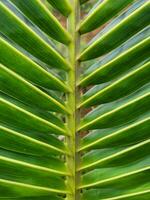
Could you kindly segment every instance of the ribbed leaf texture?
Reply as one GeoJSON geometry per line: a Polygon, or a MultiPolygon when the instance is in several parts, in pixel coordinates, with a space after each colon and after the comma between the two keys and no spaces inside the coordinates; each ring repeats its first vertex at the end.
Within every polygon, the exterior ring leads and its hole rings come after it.
{"type": "Polygon", "coordinates": [[[99,200],[150,200],[150,194],[150,70],[149,54],[150,50],[150,3],[146,0],[105,0],[93,1],[93,8],[81,19],[80,14],[91,1],[85,0],[0,0],[0,7],[0,199],[5,200],[99,200]],[[89,35],[95,35],[90,41],[84,40],[89,35]],[[63,24],[60,19],[64,20],[67,25],[63,24]],[[81,45],[86,42],[84,49],[81,45]]]}

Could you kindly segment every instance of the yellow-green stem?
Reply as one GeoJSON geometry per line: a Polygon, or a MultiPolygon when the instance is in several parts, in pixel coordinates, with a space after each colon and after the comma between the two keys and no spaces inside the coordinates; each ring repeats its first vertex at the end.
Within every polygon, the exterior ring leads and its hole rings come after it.
{"type": "Polygon", "coordinates": [[[71,176],[67,178],[67,184],[71,193],[67,195],[67,200],[80,200],[80,194],[77,188],[80,180],[80,174],[76,172],[77,167],[79,163],[79,156],[77,152],[76,151],[78,145],[79,139],[79,135],[77,132],[77,127],[79,122],[80,114],[76,107],[77,103],[79,100],[79,89],[80,88],[76,87],[77,79],[79,76],[79,64],[77,60],[76,59],[78,52],[79,54],[80,38],[78,32],[76,31],[78,24],[80,16],[79,4],[79,0],[69,0],[71,1],[72,9],[73,7],[72,12],[68,18],[68,30],[72,36],[72,40],[70,44],[69,45],[68,56],[69,54],[69,60],[71,64],[72,68],[69,72],[68,77],[68,83],[72,90],[72,92],[67,95],[67,99],[68,105],[71,109],[72,111],[71,115],[67,115],[67,123],[68,129],[70,133],[70,137],[67,137],[67,145],[69,149],[70,153],[70,156],[67,156],[67,160],[66,158],[68,168],[70,172],[71,176]]]}

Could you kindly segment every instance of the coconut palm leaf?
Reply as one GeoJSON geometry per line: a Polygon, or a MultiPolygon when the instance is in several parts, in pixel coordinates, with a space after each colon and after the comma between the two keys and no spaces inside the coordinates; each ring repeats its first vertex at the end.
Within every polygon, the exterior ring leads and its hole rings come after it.
{"type": "Polygon", "coordinates": [[[150,116],[150,64],[149,60],[150,42],[149,12],[150,4],[145,0],[118,0],[114,1],[108,0],[91,1],[85,0],[1,0],[0,5],[0,128],[0,200],[50,200],[118,200],[146,200],[150,199],[150,116]],[[86,5],[92,8],[86,15],[83,11],[86,5]]]}

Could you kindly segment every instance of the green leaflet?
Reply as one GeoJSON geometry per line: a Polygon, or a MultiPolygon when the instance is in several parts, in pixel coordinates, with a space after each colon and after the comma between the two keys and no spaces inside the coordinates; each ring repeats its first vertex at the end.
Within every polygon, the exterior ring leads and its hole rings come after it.
{"type": "Polygon", "coordinates": [[[111,103],[105,104],[93,110],[93,111],[83,118],[80,125],[79,130],[91,130],[101,128],[108,128],[123,124],[135,119],[144,113],[148,113],[150,108],[148,103],[150,98],[149,91],[149,85],[146,85],[138,91],[124,98],[117,101],[111,103]]]}
{"type": "Polygon", "coordinates": [[[50,46],[39,36],[30,28],[22,21],[16,16],[15,16],[13,12],[8,9],[3,3],[0,3],[0,14],[1,20],[0,27],[0,31],[9,38],[11,39],[19,45],[29,52],[34,56],[41,60],[50,66],[67,70],[68,68],[69,70],[70,66],[61,55],[57,52],[50,46]],[[20,37],[15,37],[18,36],[20,35],[20,37]]]}
{"type": "Polygon", "coordinates": [[[61,12],[64,16],[68,16],[70,13],[72,9],[71,5],[70,4],[69,0],[63,0],[63,3],[60,3],[54,0],[48,0],[49,3],[55,8],[61,12]]]}
{"type": "Polygon", "coordinates": [[[58,78],[54,75],[45,70],[39,65],[34,62],[26,56],[20,52],[12,46],[6,41],[4,39],[0,38],[0,55],[1,53],[0,59],[1,63],[20,75],[30,81],[34,83],[43,87],[48,88],[53,90],[68,91],[69,88],[58,78]]]}
{"type": "Polygon", "coordinates": [[[145,171],[149,171],[150,169],[149,162],[150,164],[150,157],[148,156],[142,160],[134,162],[131,164],[130,162],[130,165],[127,164],[123,166],[121,166],[110,168],[106,168],[96,169],[84,175],[83,176],[82,185],[80,186],[81,188],[94,187],[98,187],[102,185],[102,184],[106,185],[113,184],[113,182],[120,180],[118,179],[122,179],[125,177],[129,176],[129,178],[137,174],[145,171]]]}
{"type": "Polygon", "coordinates": [[[2,194],[2,196],[7,197],[12,196],[16,197],[17,196],[27,196],[44,195],[48,195],[52,193],[50,192],[58,193],[62,193],[62,194],[67,192],[64,184],[63,180],[56,178],[52,178],[51,176],[47,176],[42,174],[38,174],[34,172],[26,171],[22,168],[21,171],[19,168],[15,167],[14,169],[10,166],[6,166],[6,170],[4,167],[5,166],[0,166],[1,172],[4,174],[2,175],[4,176],[0,175],[0,183],[2,194]],[[9,173],[12,174],[12,177],[8,179],[7,180],[9,173]],[[25,178],[26,176],[27,178],[29,174],[34,179],[25,178]],[[3,175],[6,174],[7,172],[7,176],[5,176],[3,175]],[[8,193],[5,192],[8,191],[8,193]],[[42,182],[41,180],[42,178],[42,182]],[[56,184],[57,182],[57,186],[56,184]],[[54,187],[55,185],[55,189],[54,187]]]}
{"type": "MultiPolygon", "coordinates": [[[[120,59],[124,57],[124,58],[128,57],[125,55],[128,55],[129,61],[125,59],[126,62],[120,62],[120,64],[122,63],[126,63],[125,66],[127,66],[127,68],[124,67],[124,64],[121,68],[119,66],[117,71],[121,74],[125,71],[129,69],[129,64],[131,67],[133,66],[147,59],[148,57],[148,55],[144,49],[144,48],[141,47],[149,48],[149,38],[150,34],[149,29],[150,31],[150,26],[148,26],[121,45],[101,58],[95,63],[88,67],[83,72],[83,76],[82,74],[80,82],[83,79],[87,76],[88,77],[91,73],[91,75],[96,74],[98,73],[100,68],[102,67],[102,69],[106,67],[104,66],[111,63],[111,66],[115,60],[118,62],[120,59]],[[137,53],[138,57],[136,57],[136,59],[132,59],[137,53]],[[142,49],[143,49],[143,50],[141,54],[138,52],[142,49]],[[139,49],[139,51],[137,51],[135,50],[139,49]],[[133,52],[135,51],[135,55],[133,52]],[[131,53],[131,58],[130,56],[131,53]]],[[[110,22],[110,25],[106,26],[106,30],[104,32],[102,31],[95,37],[99,37],[109,30],[109,28],[113,27],[114,26],[113,22],[112,25],[110,22]]],[[[111,74],[109,74],[111,80],[113,77],[110,76],[114,71],[111,70],[111,74]]],[[[109,81],[109,77],[106,77],[108,78],[101,81],[102,82],[108,81],[106,80],[108,79],[109,81]]],[[[95,83],[100,83],[99,81],[101,80],[97,79],[96,80],[98,82],[92,82],[95,83]]],[[[116,21],[115,24],[118,22],[117,18],[114,20],[116,21]]],[[[114,65],[115,69],[117,66],[118,65],[114,65]]],[[[94,80],[91,81],[95,81],[95,76],[94,79],[94,80]]]]}
{"type": "Polygon", "coordinates": [[[114,79],[125,72],[126,71],[127,71],[139,63],[145,60],[149,57],[148,53],[150,48],[150,39],[148,38],[144,40],[135,45],[134,46],[113,59],[109,62],[101,66],[100,67],[98,62],[97,65],[98,66],[94,65],[92,69],[92,65],[90,71],[89,69],[89,73],[84,76],[79,83],[79,84],[84,86],[93,84],[97,84],[109,81],[114,79]]]}
{"type": "Polygon", "coordinates": [[[57,100],[43,92],[39,89],[28,82],[18,75],[12,71],[6,68],[5,66],[1,65],[0,66],[0,90],[15,97],[21,101],[26,103],[27,104],[36,108],[37,107],[40,109],[51,111],[49,110],[62,112],[66,111],[67,113],[67,110],[63,104],[63,102],[58,102],[57,100]],[[8,82],[7,83],[7,84],[4,83],[8,82]],[[32,92],[32,97],[31,95],[32,92]]]}
{"type": "Polygon", "coordinates": [[[69,34],[67,32],[62,26],[59,22],[44,5],[40,1],[36,0],[29,0],[25,1],[19,0],[11,0],[28,18],[32,21],[43,31],[48,35],[53,38],[65,44],[67,44],[70,42],[71,38],[69,34]]]}
{"type": "Polygon", "coordinates": [[[9,126],[13,126],[18,128],[19,130],[34,131],[32,132],[36,131],[41,132],[46,134],[50,133],[61,134],[66,134],[66,131],[62,123],[56,117],[51,114],[47,114],[49,115],[44,117],[43,113],[37,112],[33,113],[21,107],[16,104],[13,104],[16,102],[11,102],[10,99],[9,99],[5,97],[1,97],[0,102],[0,107],[1,111],[0,118],[2,123],[5,124],[9,124],[9,126]],[[51,122],[47,121],[48,116],[50,120],[51,118],[51,122]],[[57,126],[59,125],[60,127],[57,126]],[[19,123],[19,127],[18,125],[19,123]]]}
{"type": "Polygon", "coordinates": [[[80,166],[79,170],[83,170],[91,168],[96,168],[109,166],[109,167],[113,166],[112,167],[125,164],[126,162],[130,163],[138,159],[140,159],[148,155],[150,150],[149,146],[150,142],[150,140],[147,140],[142,142],[131,146],[114,148],[107,148],[98,150],[94,150],[84,155],[82,163],[82,166],[80,166]]]}
{"type": "MultiPolygon", "coordinates": [[[[51,199],[56,200],[64,200],[60,197],[56,196],[53,195],[49,196],[39,196],[37,195],[36,197],[36,193],[34,197],[33,195],[32,198],[34,200],[47,200],[51,199]]],[[[6,199],[9,200],[30,200],[31,198],[31,196],[28,197],[20,197],[16,198],[18,197],[14,198],[10,198],[10,197],[6,199]]]]}
{"type": "Polygon", "coordinates": [[[115,3],[110,0],[105,1],[101,2],[100,2],[91,14],[91,11],[88,16],[81,22],[80,27],[79,29],[81,34],[85,34],[83,33],[89,32],[97,28],[105,23],[110,19],[112,18],[120,12],[120,11],[133,2],[133,0],[125,0],[127,1],[121,0],[116,0],[115,3]]]}
{"type": "Polygon", "coordinates": [[[103,55],[107,53],[120,45],[149,24],[149,4],[148,2],[136,10],[130,15],[112,29],[111,29],[105,34],[102,37],[95,41],[80,54],[79,60],[82,61],[89,60],[103,55]],[[140,20],[140,23],[137,22],[140,20]]]}
{"type": "Polygon", "coordinates": [[[7,165],[18,166],[26,168],[32,170],[37,171],[37,173],[43,173],[57,177],[58,175],[62,175],[67,174],[66,168],[62,161],[57,158],[51,157],[47,155],[47,158],[45,155],[44,159],[42,156],[36,155],[37,156],[31,155],[19,154],[19,153],[7,151],[7,150],[0,149],[0,165],[4,165],[3,164],[7,165]]]}
{"type": "Polygon", "coordinates": [[[95,87],[95,89],[91,88],[88,92],[83,95],[81,103],[79,106],[82,107],[87,107],[95,105],[97,105],[110,102],[116,100],[125,96],[128,95],[136,90],[146,84],[150,81],[150,69],[149,71],[150,66],[150,62],[149,62],[145,64],[120,77],[115,81],[111,83],[107,86],[101,89],[98,88],[100,87],[95,87]],[[137,82],[137,84],[133,84],[136,82],[137,82]]]}
{"type": "Polygon", "coordinates": [[[93,199],[98,200],[101,198],[103,198],[105,200],[136,200],[140,199],[143,200],[147,200],[149,198],[150,192],[149,188],[148,183],[147,184],[143,184],[143,185],[136,188],[137,189],[131,188],[133,189],[129,188],[122,189],[115,187],[117,188],[113,187],[104,189],[103,188],[99,189],[95,189],[85,190],[82,197],[83,200],[89,200],[93,199]]]}
{"type": "Polygon", "coordinates": [[[150,117],[146,116],[142,116],[142,117],[134,122],[131,123],[131,122],[123,126],[119,127],[104,129],[96,130],[91,132],[81,140],[81,142],[79,150],[94,149],[98,149],[107,148],[107,146],[112,147],[118,146],[119,147],[127,145],[129,145],[137,143],[137,142],[145,140],[149,138],[150,118],[150,117]]]}
{"type": "MultiPolygon", "coordinates": [[[[0,199],[4,199],[4,197],[8,197],[8,199],[11,198],[9,199],[16,197],[26,197],[31,199],[31,197],[40,196],[46,196],[51,195],[51,190],[50,190],[47,188],[33,185],[25,184],[17,182],[12,182],[14,181],[0,179],[0,191],[2,195],[1,196],[2,198],[0,199]]],[[[52,195],[51,197],[53,197],[52,195]]],[[[55,199],[55,196],[54,197],[55,199]]]]}
{"type": "MultiPolygon", "coordinates": [[[[4,181],[4,186],[7,182],[7,181],[12,183],[12,188],[17,182],[18,188],[19,191],[21,185],[23,184],[24,185],[28,188],[32,189],[33,186],[33,189],[37,187],[37,191],[39,186],[43,192],[43,194],[45,189],[45,194],[48,195],[48,192],[62,193],[66,193],[67,192],[65,186],[63,179],[59,178],[55,178],[50,176],[39,173],[37,174],[36,172],[32,171],[31,171],[27,168],[23,168],[22,166],[21,170],[19,167],[15,166],[14,169],[11,165],[7,166],[6,164],[4,165],[0,165],[1,172],[3,175],[1,173],[0,177],[0,186],[4,181]],[[30,176],[32,177],[32,179],[27,177],[30,176]],[[12,174],[12,176],[9,175],[12,174]],[[5,168],[3,167],[6,166],[5,168]],[[6,174],[7,172],[7,176],[6,174]],[[42,178],[42,182],[41,180],[42,178]]],[[[41,194],[42,196],[42,193],[41,194]]],[[[7,194],[6,195],[7,197],[7,194]]]]}
{"type": "Polygon", "coordinates": [[[33,155],[41,155],[39,156],[46,155],[52,155],[66,153],[66,149],[63,143],[55,137],[49,134],[44,134],[37,132],[36,133],[26,132],[22,130],[19,133],[13,126],[13,129],[8,128],[6,125],[4,126],[5,125],[1,126],[0,124],[0,147],[8,150],[26,154],[33,155]]]}

